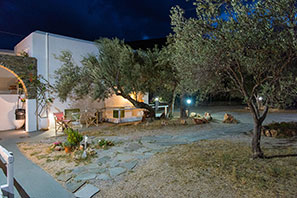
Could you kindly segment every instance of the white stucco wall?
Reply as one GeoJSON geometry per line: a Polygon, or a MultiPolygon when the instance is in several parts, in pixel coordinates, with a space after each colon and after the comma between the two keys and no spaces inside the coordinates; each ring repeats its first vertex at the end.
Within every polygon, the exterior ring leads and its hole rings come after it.
{"type": "Polygon", "coordinates": [[[26,131],[29,132],[33,132],[37,130],[37,126],[36,111],[36,100],[34,99],[27,99],[26,102],[26,131]]]}
{"type": "MultiPolygon", "coordinates": [[[[17,54],[25,50],[30,56],[37,58],[37,69],[38,75],[41,75],[52,84],[56,83],[54,77],[56,70],[61,67],[62,63],[54,57],[55,55],[60,56],[61,52],[67,50],[72,53],[74,62],[79,65],[83,57],[89,54],[98,54],[98,49],[93,42],[54,34],[39,31],[35,31],[25,38],[25,39],[15,46],[15,53],[17,54]]],[[[51,106],[49,114],[50,121],[50,125],[53,126],[54,124],[53,116],[53,112],[64,111],[64,109],[73,107],[70,101],[62,102],[55,96],[50,96],[55,98],[54,102],[51,106]]]]}
{"type": "Polygon", "coordinates": [[[15,119],[15,110],[17,107],[17,105],[18,95],[6,94],[1,94],[0,97],[0,110],[1,108],[0,117],[0,131],[6,130],[10,130],[15,129],[14,121],[15,119]]]}

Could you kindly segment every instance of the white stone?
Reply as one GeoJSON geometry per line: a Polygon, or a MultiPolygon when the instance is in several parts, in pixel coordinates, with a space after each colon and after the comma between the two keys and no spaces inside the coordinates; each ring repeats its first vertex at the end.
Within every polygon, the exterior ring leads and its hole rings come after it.
{"type": "Polygon", "coordinates": [[[100,191],[100,189],[90,184],[88,184],[84,186],[75,193],[74,195],[79,198],[91,198],[92,196],[100,191]]]}

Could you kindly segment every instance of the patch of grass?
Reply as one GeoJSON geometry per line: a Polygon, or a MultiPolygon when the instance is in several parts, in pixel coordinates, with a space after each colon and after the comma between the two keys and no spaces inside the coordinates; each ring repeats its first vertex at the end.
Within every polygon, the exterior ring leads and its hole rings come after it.
{"type": "Polygon", "coordinates": [[[41,151],[37,151],[32,153],[31,152],[30,156],[34,156],[39,154],[43,152],[41,151]]]}
{"type": "Polygon", "coordinates": [[[65,154],[61,154],[63,155],[57,155],[53,156],[53,160],[57,160],[66,159],[69,157],[65,154]]]}
{"type": "Polygon", "coordinates": [[[46,161],[46,163],[49,163],[54,161],[56,161],[50,158],[47,158],[46,161]]]}
{"type": "MultiPolygon", "coordinates": [[[[185,172],[194,172],[198,175],[206,175],[210,178],[224,178],[225,182],[231,185],[233,189],[239,193],[240,197],[245,196],[251,197],[255,196],[260,197],[277,196],[288,197],[292,197],[297,194],[297,161],[296,157],[285,158],[259,159],[253,160],[252,157],[251,148],[247,145],[243,143],[236,143],[219,140],[217,141],[202,141],[189,145],[182,145],[178,151],[174,148],[167,153],[162,155],[170,155],[166,157],[166,163],[177,172],[186,175],[185,172]]],[[[264,153],[268,155],[292,154],[292,149],[283,148],[278,150],[266,149],[264,147],[264,153]]],[[[297,153],[296,147],[293,152],[297,153]]],[[[187,180],[191,178],[183,178],[187,180]]]]}
{"type": "Polygon", "coordinates": [[[62,174],[65,174],[65,170],[63,169],[55,173],[57,177],[58,176],[62,174]]]}
{"type": "Polygon", "coordinates": [[[24,147],[23,149],[24,151],[33,149],[30,147],[24,147]]]}
{"type": "Polygon", "coordinates": [[[39,160],[46,158],[48,158],[48,155],[44,154],[42,155],[38,155],[35,157],[39,160]]]}
{"type": "Polygon", "coordinates": [[[151,122],[148,121],[142,122],[123,123],[119,124],[111,124],[99,130],[90,131],[86,131],[82,133],[83,135],[98,136],[107,136],[124,135],[131,134],[139,132],[151,131],[158,130],[166,128],[174,130],[177,130],[183,128],[187,128],[195,125],[194,121],[191,119],[186,119],[187,123],[186,125],[182,124],[181,123],[180,119],[170,119],[166,120],[155,120],[151,122]],[[164,123],[165,121],[166,125],[162,124],[162,122],[164,123]]]}

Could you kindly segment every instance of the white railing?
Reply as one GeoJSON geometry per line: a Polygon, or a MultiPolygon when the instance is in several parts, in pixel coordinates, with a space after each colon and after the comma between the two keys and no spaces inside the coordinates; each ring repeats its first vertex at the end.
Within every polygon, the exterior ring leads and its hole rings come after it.
{"type": "Polygon", "coordinates": [[[9,198],[13,198],[14,196],[14,171],[13,167],[14,159],[13,154],[12,152],[8,152],[5,148],[0,145],[0,154],[6,165],[7,169],[7,184],[1,185],[1,190],[4,196],[6,196],[9,198]]]}
{"type": "Polygon", "coordinates": [[[168,110],[168,105],[157,105],[157,106],[154,104],[150,104],[150,106],[156,110],[161,109],[165,108],[164,109],[165,116],[167,116],[168,110]]]}

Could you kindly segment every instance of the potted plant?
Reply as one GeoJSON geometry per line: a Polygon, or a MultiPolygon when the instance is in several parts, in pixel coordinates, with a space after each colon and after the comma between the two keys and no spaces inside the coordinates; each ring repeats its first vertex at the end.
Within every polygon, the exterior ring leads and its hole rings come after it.
{"type": "Polygon", "coordinates": [[[69,141],[65,141],[67,142],[64,142],[64,145],[63,143],[65,151],[66,153],[70,153],[71,151],[72,146],[70,142],[69,141]]]}

